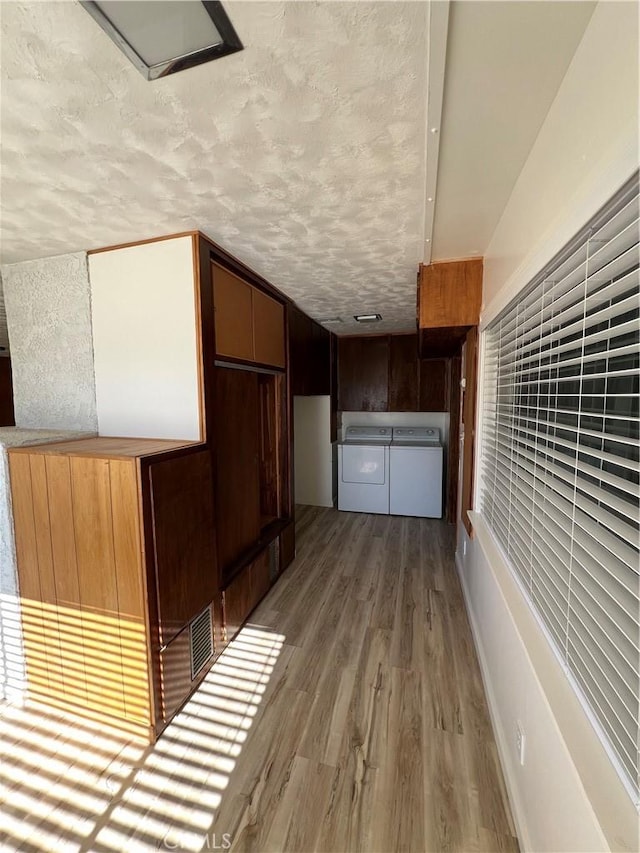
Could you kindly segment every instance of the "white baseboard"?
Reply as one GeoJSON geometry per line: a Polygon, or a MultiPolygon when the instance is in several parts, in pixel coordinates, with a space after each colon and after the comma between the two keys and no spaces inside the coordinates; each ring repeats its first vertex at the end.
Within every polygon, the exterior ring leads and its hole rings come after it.
{"type": "Polygon", "coordinates": [[[491,682],[487,663],[477,622],[470,604],[470,600],[460,559],[459,554],[456,550],[455,557],[456,569],[460,580],[467,614],[470,624],[475,647],[480,666],[481,675],[488,705],[492,726],[494,732],[499,758],[503,773],[509,801],[521,851],[534,851],[527,825],[526,814],[514,777],[513,767],[510,761],[505,732],[501,724],[497,703],[491,682]]]}

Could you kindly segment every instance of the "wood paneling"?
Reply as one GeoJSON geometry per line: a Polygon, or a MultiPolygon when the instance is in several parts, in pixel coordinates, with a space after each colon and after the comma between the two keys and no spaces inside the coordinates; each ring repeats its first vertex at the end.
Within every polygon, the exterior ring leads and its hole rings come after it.
{"type": "Polygon", "coordinates": [[[247,283],[217,264],[212,264],[212,274],[214,294],[215,318],[215,339],[217,355],[252,361],[254,357],[253,324],[253,288],[247,283]]]}
{"type": "Polygon", "coordinates": [[[446,412],[449,408],[449,359],[422,359],[420,365],[419,411],[428,412],[446,412]]]}
{"type": "Polygon", "coordinates": [[[265,549],[257,558],[238,575],[224,591],[224,616],[227,640],[231,640],[240,628],[250,613],[269,590],[270,584],[269,550],[265,549]]]}
{"type": "Polygon", "coordinates": [[[419,324],[421,328],[470,326],[478,324],[482,297],[482,286],[483,264],[482,258],[472,260],[438,263],[420,267],[419,308],[419,324]]]}
{"type": "Polygon", "coordinates": [[[286,363],[285,346],[284,306],[271,297],[254,288],[252,293],[253,309],[254,360],[259,363],[284,368],[286,363]]]}
{"type": "Polygon", "coordinates": [[[371,336],[369,337],[343,337],[338,339],[339,405],[341,411],[388,411],[389,363],[389,340],[387,336],[371,336]]]}
{"type": "Polygon", "coordinates": [[[311,319],[293,305],[288,305],[289,356],[290,386],[292,396],[298,396],[307,394],[308,380],[308,359],[309,343],[312,337],[311,328],[311,319]]]}
{"type": "Polygon", "coordinates": [[[156,460],[149,465],[149,495],[153,508],[153,533],[158,610],[159,634],[162,645],[167,645],[177,633],[213,599],[218,589],[216,559],[214,544],[214,518],[211,456],[206,449],[198,452],[168,460],[156,460]]]}
{"type": "Polygon", "coordinates": [[[48,618],[42,599],[36,538],[30,465],[30,456],[9,453],[9,459],[16,551],[19,573],[19,581],[22,627],[29,691],[35,695],[47,695],[49,688],[48,648],[45,639],[45,623],[48,618]]]}
{"type": "MultiPolygon", "coordinates": [[[[114,547],[109,464],[108,459],[80,458],[70,457],[74,525],[82,630],[82,643],[86,676],[87,705],[100,712],[126,718],[122,670],[121,640],[118,613],[118,594],[114,547]]],[[[135,472],[134,464],[130,462],[131,474],[135,472]]]]}
{"type": "Polygon", "coordinates": [[[465,366],[464,370],[465,382],[465,389],[463,399],[462,419],[464,430],[463,462],[461,505],[462,520],[469,535],[473,533],[472,524],[468,517],[468,512],[473,506],[474,463],[475,424],[476,402],[477,367],[477,355],[478,335],[477,328],[473,327],[467,334],[465,345],[465,366]]]}
{"type": "Polygon", "coordinates": [[[295,395],[329,395],[331,390],[331,336],[329,332],[291,304],[288,308],[290,351],[291,393],[295,395]]]}
{"type": "Polygon", "coordinates": [[[389,377],[388,410],[392,412],[416,411],[420,409],[418,397],[418,348],[417,335],[394,335],[389,337],[389,377]]]}
{"type": "Polygon", "coordinates": [[[280,562],[279,573],[283,571],[294,561],[296,548],[295,541],[295,522],[292,520],[283,530],[280,536],[280,562]]]}
{"type": "Polygon", "coordinates": [[[118,613],[122,658],[122,672],[126,712],[127,718],[140,720],[147,724],[151,723],[150,700],[150,677],[148,669],[148,637],[146,619],[146,596],[141,546],[142,538],[139,499],[139,481],[135,461],[109,459],[115,569],[118,588],[118,613]]]}
{"type": "Polygon", "coordinates": [[[13,386],[12,381],[11,358],[0,355],[0,426],[11,426],[15,424],[13,399],[13,386]]]}
{"type": "Polygon", "coordinates": [[[261,528],[281,516],[281,474],[280,455],[282,448],[279,440],[280,428],[279,385],[281,378],[271,375],[259,374],[258,381],[260,432],[259,436],[260,502],[261,528]]]}
{"type": "MultiPolygon", "coordinates": [[[[100,439],[94,439],[92,444],[78,440],[79,454],[72,454],[72,443],[14,448],[9,455],[29,692],[42,701],[72,710],[153,740],[155,720],[152,658],[158,647],[150,645],[149,616],[156,611],[155,602],[148,602],[142,537],[153,541],[162,569],[149,585],[152,596],[157,588],[161,612],[171,624],[193,617],[214,597],[217,586],[213,532],[211,461],[207,450],[168,441],[166,456],[158,456],[158,441],[149,441],[150,456],[108,456],[100,439]],[[210,585],[208,598],[194,600],[204,573],[210,585]],[[151,511],[142,515],[141,491],[151,511]],[[155,475],[143,481],[141,464],[155,475]],[[175,613],[194,608],[185,618],[175,613]],[[143,516],[148,529],[143,534],[143,516]]],[[[137,441],[139,450],[144,448],[144,440],[137,441]]]]}
{"type": "Polygon", "coordinates": [[[216,457],[215,468],[218,560],[220,575],[223,579],[230,566],[259,538],[261,526],[260,508],[259,445],[259,414],[258,373],[221,367],[216,369],[216,398],[218,410],[221,414],[216,423],[216,457]]]}
{"type": "Polygon", "coordinates": [[[192,688],[191,671],[190,638],[190,631],[187,626],[160,654],[161,687],[162,705],[162,717],[165,722],[169,721],[188,696],[192,688]]]}
{"type": "Polygon", "coordinates": [[[338,339],[339,365],[339,407],[342,411],[443,412],[448,410],[448,359],[437,359],[423,360],[418,358],[418,341],[416,335],[392,335],[338,339]]]}
{"type": "Polygon", "coordinates": [[[330,373],[331,369],[330,356],[330,332],[316,322],[311,321],[311,348],[309,360],[307,364],[308,378],[307,394],[312,395],[330,395],[330,373]]]}

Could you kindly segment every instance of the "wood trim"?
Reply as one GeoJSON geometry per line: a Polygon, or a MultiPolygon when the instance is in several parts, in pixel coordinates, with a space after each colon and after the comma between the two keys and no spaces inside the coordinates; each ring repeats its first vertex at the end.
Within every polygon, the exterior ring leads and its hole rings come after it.
{"type": "Polygon", "coordinates": [[[447,471],[446,518],[449,523],[455,523],[457,511],[460,443],[460,411],[461,391],[460,387],[461,371],[461,357],[458,355],[451,358],[449,362],[449,403],[448,408],[450,417],[447,471]]]}
{"type": "Polygon", "coordinates": [[[200,424],[200,441],[206,441],[206,402],[204,372],[204,365],[205,361],[203,343],[204,322],[199,253],[199,239],[197,234],[192,234],[192,262],[194,285],[194,306],[196,326],[197,369],[200,404],[199,418],[200,424]]]}
{"type": "Polygon", "coordinates": [[[212,272],[209,247],[198,231],[196,238],[198,258],[198,273],[200,304],[200,314],[202,325],[201,335],[203,388],[205,419],[205,439],[212,447],[215,431],[215,373],[216,346],[215,337],[215,321],[212,272]],[[206,413],[210,413],[211,417],[207,418],[206,413]]]}
{"type": "Polygon", "coordinates": [[[87,250],[86,254],[89,255],[129,248],[141,245],[169,240],[190,236],[195,237],[201,233],[196,230],[192,230],[165,235],[158,237],[147,238],[136,241],[128,242],[87,250]]]}
{"type": "Polygon", "coordinates": [[[206,446],[205,442],[184,442],[180,440],[175,441],[162,439],[144,439],[121,437],[98,437],[89,438],[78,438],[73,440],[53,442],[41,445],[35,444],[11,448],[11,453],[28,455],[34,452],[46,456],[54,456],[58,455],[79,458],[132,460],[138,458],[150,458],[166,454],[168,459],[173,455],[180,455],[184,452],[193,452],[206,446]],[[82,445],[101,441],[120,441],[140,444],[140,448],[132,452],[124,452],[106,447],[101,451],[97,446],[96,450],[73,448],[74,444],[82,445]],[[164,442],[167,446],[145,449],[142,445],[146,442],[153,446],[164,442]]]}
{"type": "Polygon", "coordinates": [[[149,571],[149,558],[153,553],[153,544],[152,537],[147,535],[148,526],[151,522],[151,507],[145,499],[145,490],[148,495],[148,472],[147,477],[146,491],[143,479],[145,470],[143,466],[144,460],[140,458],[136,460],[136,474],[138,509],[138,545],[141,559],[144,570],[142,574],[142,589],[145,606],[144,613],[147,641],[147,657],[150,715],[152,730],[156,730],[158,723],[162,719],[158,712],[161,707],[161,701],[159,696],[160,674],[158,653],[159,649],[159,637],[157,607],[157,596],[155,582],[155,573],[149,571]]]}
{"type": "Polygon", "coordinates": [[[473,527],[468,514],[473,507],[474,460],[476,394],[478,334],[477,327],[473,327],[469,332],[466,339],[465,354],[465,391],[463,399],[463,413],[464,435],[461,509],[462,521],[470,537],[473,537],[473,527]]]}

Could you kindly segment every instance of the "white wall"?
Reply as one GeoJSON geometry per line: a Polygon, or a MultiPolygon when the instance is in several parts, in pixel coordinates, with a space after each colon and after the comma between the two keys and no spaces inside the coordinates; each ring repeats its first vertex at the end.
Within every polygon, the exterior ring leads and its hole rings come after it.
{"type": "Polygon", "coordinates": [[[83,430],[95,431],[97,424],[91,320],[90,290],[85,253],[78,253],[3,266],[2,275],[12,362],[14,403],[16,426],[30,429],[83,430]]]}
{"type": "Polygon", "coordinates": [[[598,4],[522,171],[485,254],[484,266],[482,323],[486,323],[502,309],[518,290],[540,270],[631,175],[638,166],[638,99],[639,95],[638,54],[638,3],[604,0],[598,4]]]}
{"type": "Polygon", "coordinates": [[[333,503],[333,455],[330,434],[330,396],[295,396],[294,401],[294,443],[295,503],[300,504],[332,507],[333,503]]]}
{"type": "MultiPolygon", "coordinates": [[[[530,608],[479,518],[473,542],[459,524],[457,558],[521,844],[524,850],[551,851],[640,850],[638,813],[616,774],[530,608]],[[526,740],[525,764],[521,767],[516,757],[515,736],[517,720],[523,724],[526,740]]],[[[638,167],[638,6],[634,3],[600,2],[595,11],[491,241],[485,260],[483,324],[493,318],[638,167]]]]}
{"type": "Polygon", "coordinates": [[[197,440],[201,438],[200,425],[199,363],[195,298],[192,236],[185,236],[89,255],[98,425],[100,434],[158,438],[197,440]]]}

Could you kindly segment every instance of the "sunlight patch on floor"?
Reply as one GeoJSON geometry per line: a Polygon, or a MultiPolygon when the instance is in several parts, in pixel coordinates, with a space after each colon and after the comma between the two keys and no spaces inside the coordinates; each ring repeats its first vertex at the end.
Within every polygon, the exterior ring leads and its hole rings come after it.
{"type": "Polygon", "coordinates": [[[113,851],[202,850],[233,769],[268,685],[285,638],[267,628],[247,624],[217,660],[200,687],[153,747],[148,747],[78,718],[73,719],[39,705],[6,707],[0,717],[0,851],[16,850],[109,853],[113,851]]]}

